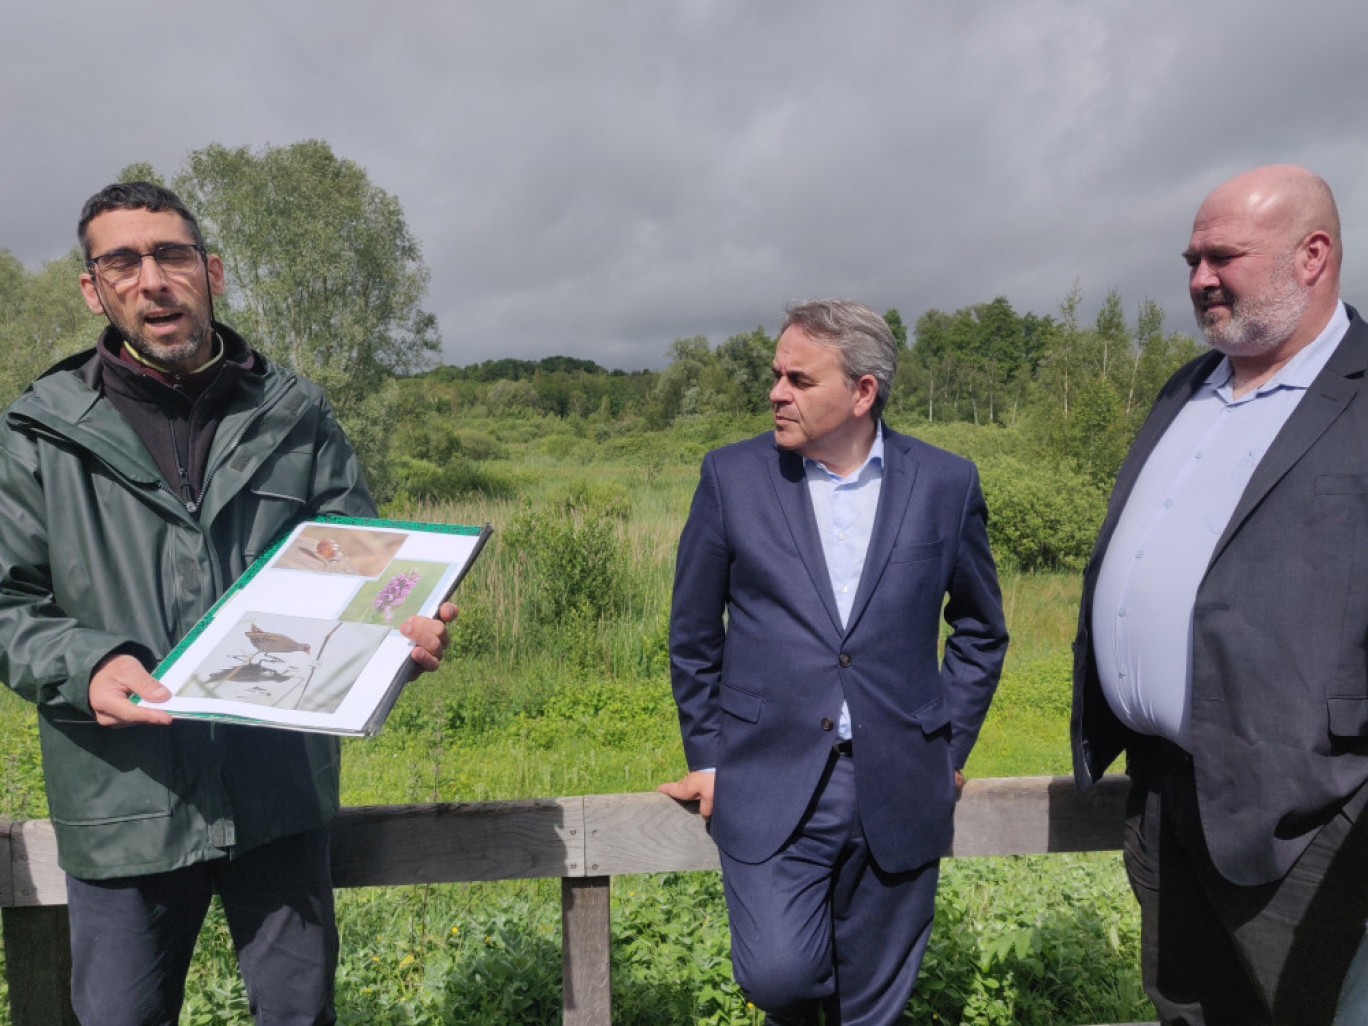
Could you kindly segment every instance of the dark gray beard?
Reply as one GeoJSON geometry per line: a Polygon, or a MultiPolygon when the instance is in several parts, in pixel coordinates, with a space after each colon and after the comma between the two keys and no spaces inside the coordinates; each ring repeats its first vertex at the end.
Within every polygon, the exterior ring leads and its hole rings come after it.
{"type": "Polygon", "coordinates": [[[208,354],[213,332],[207,318],[192,329],[185,341],[169,346],[152,340],[111,319],[112,323],[132,350],[145,360],[156,366],[186,365],[195,362],[199,358],[208,354]]]}

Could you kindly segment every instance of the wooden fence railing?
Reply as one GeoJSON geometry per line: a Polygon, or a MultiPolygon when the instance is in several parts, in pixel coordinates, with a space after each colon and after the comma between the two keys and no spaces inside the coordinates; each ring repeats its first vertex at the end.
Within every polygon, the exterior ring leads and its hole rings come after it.
{"type": "MultiPolygon", "coordinates": [[[[333,875],[338,888],[532,878],[562,879],[563,1022],[568,1026],[608,1026],[611,1022],[609,926],[611,878],[616,875],[718,868],[716,851],[695,809],[651,792],[499,802],[350,807],[343,810],[332,826],[333,875]]],[[[77,1022],[70,1008],[65,879],[57,864],[52,824],[44,820],[0,823],[0,907],[13,1026],[52,1026],[77,1022]]],[[[952,857],[1111,850],[1120,848],[1126,779],[1109,776],[1086,795],[1078,794],[1070,777],[997,778],[969,781],[957,809],[952,857]]]]}

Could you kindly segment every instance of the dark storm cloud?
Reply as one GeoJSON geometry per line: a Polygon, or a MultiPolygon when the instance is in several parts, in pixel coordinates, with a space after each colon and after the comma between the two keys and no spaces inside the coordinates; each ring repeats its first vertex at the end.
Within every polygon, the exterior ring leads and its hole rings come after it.
{"type": "Polygon", "coordinates": [[[439,315],[448,361],[570,353],[619,367],[659,366],[671,338],[776,326],[786,300],[837,293],[900,309],[909,323],[931,306],[948,310],[1005,294],[1020,311],[1053,312],[1076,279],[1088,314],[1115,285],[1131,310],[1146,296],[1166,306],[1171,327],[1188,330],[1181,250],[1200,197],[1224,177],[1261,162],[1291,160],[1321,171],[1336,189],[1347,229],[1346,296],[1368,291],[1364,75],[1357,49],[1368,11],[1347,1],[1294,9],[1268,0],[1208,2],[817,3],[363,3],[354,1],[218,6],[133,2],[71,18],[62,7],[28,5],[7,14],[0,66],[6,158],[0,162],[0,242],[31,266],[66,251],[80,200],[136,159],[174,174],[187,152],[214,142],[257,147],[321,137],[401,200],[433,274],[427,306],[439,315]]]}

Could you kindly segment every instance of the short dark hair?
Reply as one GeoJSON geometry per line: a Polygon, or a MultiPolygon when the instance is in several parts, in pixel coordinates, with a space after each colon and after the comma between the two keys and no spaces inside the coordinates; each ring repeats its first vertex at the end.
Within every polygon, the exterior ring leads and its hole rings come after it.
{"type": "Polygon", "coordinates": [[[111,210],[125,210],[144,209],[154,212],[168,210],[179,214],[185,222],[196,245],[204,249],[203,237],[197,220],[174,192],[156,183],[139,181],[109,184],[87,200],[83,207],[78,225],[78,235],[83,261],[88,263],[91,257],[87,231],[89,223],[98,215],[111,210]]]}
{"type": "Polygon", "coordinates": [[[866,305],[843,299],[813,299],[789,307],[780,334],[790,327],[799,327],[816,343],[837,349],[840,354],[844,376],[852,387],[865,374],[873,375],[877,384],[877,393],[870,414],[877,421],[887,403],[897,364],[897,343],[884,318],[866,305]]]}

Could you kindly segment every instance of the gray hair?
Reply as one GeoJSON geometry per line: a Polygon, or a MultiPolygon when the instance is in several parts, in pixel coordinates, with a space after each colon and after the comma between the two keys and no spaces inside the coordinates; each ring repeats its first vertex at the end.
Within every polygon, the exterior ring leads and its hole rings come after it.
{"type": "Polygon", "coordinates": [[[815,342],[839,350],[845,377],[852,386],[865,375],[873,375],[879,389],[871,411],[872,418],[878,419],[888,400],[897,364],[897,342],[883,317],[867,306],[850,300],[838,299],[812,299],[789,307],[780,335],[790,327],[798,327],[815,342]]]}

